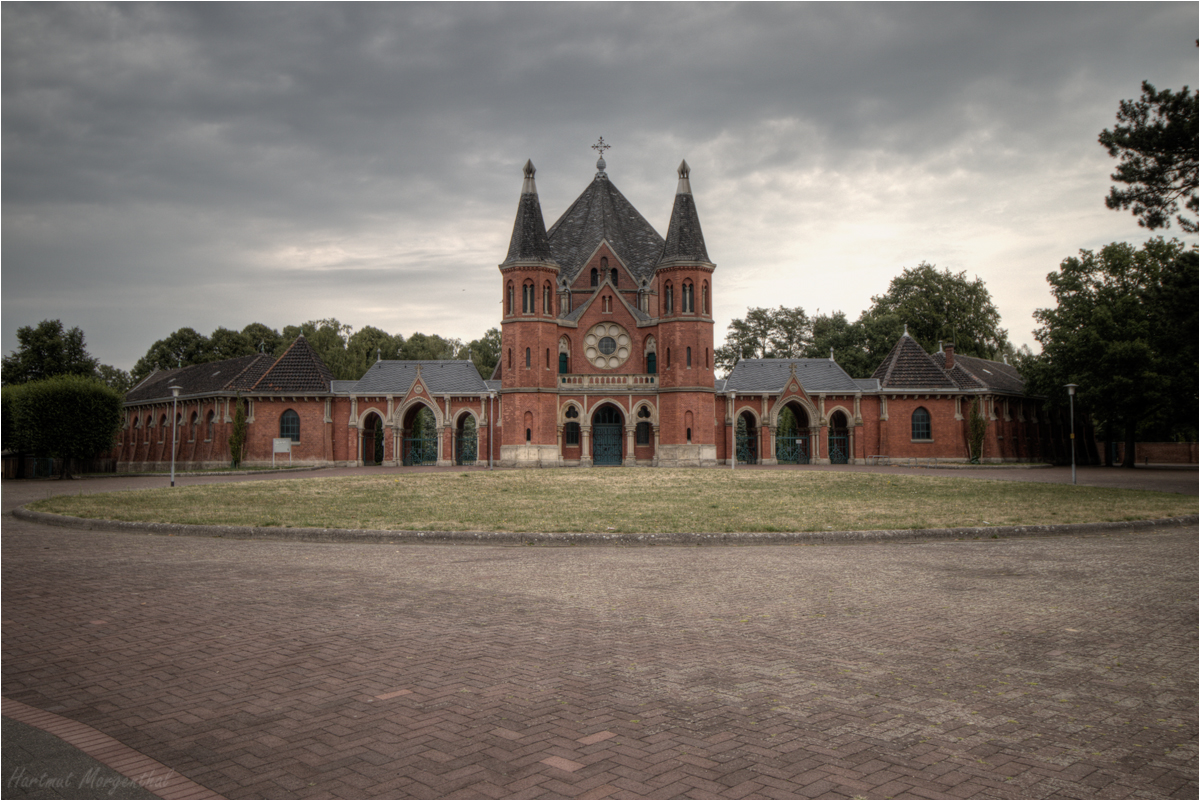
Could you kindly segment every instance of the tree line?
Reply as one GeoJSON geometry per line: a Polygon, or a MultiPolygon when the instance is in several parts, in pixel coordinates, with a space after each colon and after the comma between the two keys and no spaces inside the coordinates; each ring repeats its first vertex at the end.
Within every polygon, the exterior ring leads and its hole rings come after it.
{"type": "Polygon", "coordinates": [[[893,278],[886,293],[872,297],[872,305],[853,322],[841,311],[809,316],[802,307],[750,308],[745,318],[735,319],[729,326],[725,343],[714,351],[717,367],[729,371],[743,358],[827,358],[831,355],[853,377],[869,377],[905,331],[928,351],[936,351],[942,342],[953,343],[960,353],[994,360],[1015,355],[1006,330],[1000,327],[1001,317],[982,279],[968,279],[965,272],[953,273],[923,262],[893,278]]]}
{"type": "Polygon", "coordinates": [[[334,317],[286,326],[280,331],[259,323],[251,323],[240,331],[219,327],[207,337],[188,327],[181,328],[153,344],[134,366],[131,377],[135,384],[154,371],[262,353],[280,356],[301,333],[332,372],[336,380],[359,380],[377,359],[394,360],[443,360],[470,359],[484,379],[489,379],[499,358],[501,333],[498,328],[491,328],[480,338],[464,344],[461,340],[416,332],[407,338],[400,334],[392,334],[373,326],[366,326],[356,331],[334,317]]]}

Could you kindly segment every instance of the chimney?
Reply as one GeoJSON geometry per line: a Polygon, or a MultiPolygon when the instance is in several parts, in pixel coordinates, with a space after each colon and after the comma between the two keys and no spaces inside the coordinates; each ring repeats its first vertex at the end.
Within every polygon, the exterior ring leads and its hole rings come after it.
{"type": "Polygon", "coordinates": [[[954,368],[954,356],[955,348],[953,344],[945,344],[943,347],[945,355],[945,369],[948,371],[954,368]]]}

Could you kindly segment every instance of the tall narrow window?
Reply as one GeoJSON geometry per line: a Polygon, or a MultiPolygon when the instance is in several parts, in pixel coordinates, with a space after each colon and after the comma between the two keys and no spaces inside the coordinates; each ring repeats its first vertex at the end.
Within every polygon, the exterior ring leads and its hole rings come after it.
{"type": "Polygon", "coordinates": [[[618,286],[618,272],[617,268],[612,268],[611,273],[611,281],[614,287],[618,286]]]}
{"type": "Polygon", "coordinates": [[[656,374],[656,353],[650,353],[646,355],[646,370],[648,374],[656,374]]]}
{"type": "Polygon", "coordinates": [[[551,287],[548,283],[544,285],[543,294],[543,313],[549,316],[552,312],[551,287]]]}
{"type": "Polygon", "coordinates": [[[686,367],[691,369],[692,363],[692,355],[690,346],[686,348],[686,367]]]}
{"type": "Polygon", "coordinates": [[[666,353],[666,364],[667,368],[671,368],[671,350],[668,346],[666,353]]]}
{"type": "Polygon", "coordinates": [[[636,445],[645,446],[650,444],[651,427],[649,422],[642,421],[636,424],[636,445]]]}
{"type": "Polygon", "coordinates": [[[531,349],[527,347],[525,353],[525,364],[526,368],[531,368],[531,349]]]}
{"type": "Polygon", "coordinates": [[[210,441],[214,439],[215,431],[215,414],[213,411],[209,411],[206,420],[206,440],[210,441]]]}
{"type": "Polygon", "coordinates": [[[682,313],[694,313],[694,285],[689,282],[682,285],[682,313]]]}
{"type": "Polygon", "coordinates": [[[280,438],[286,438],[290,439],[294,442],[300,442],[300,419],[297,413],[293,410],[289,409],[282,414],[280,420],[280,438]]]}
{"type": "Polygon", "coordinates": [[[510,281],[507,286],[507,314],[511,316],[514,312],[514,289],[513,285],[510,281]]]}
{"type": "Polygon", "coordinates": [[[551,365],[550,360],[550,349],[546,347],[545,354],[545,365],[546,369],[549,369],[551,365]]]}
{"type": "Polygon", "coordinates": [[[532,313],[535,311],[534,302],[534,286],[530,283],[523,284],[523,313],[532,313]]]}
{"type": "Polygon", "coordinates": [[[669,283],[667,283],[664,290],[664,314],[670,314],[673,312],[673,286],[669,283]]]}
{"type": "Polygon", "coordinates": [[[597,268],[592,268],[590,272],[590,286],[594,287],[598,286],[598,276],[599,274],[597,268]]]}
{"type": "Polygon", "coordinates": [[[928,411],[924,407],[920,407],[913,412],[912,419],[912,440],[932,440],[931,425],[931,417],[928,411]]]}
{"type": "Polygon", "coordinates": [[[567,353],[559,353],[559,374],[567,374],[569,371],[569,358],[567,353]]]}
{"type": "Polygon", "coordinates": [[[564,446],[579,446],[580,442],[580,426],[578,422],[567,422],[564,426],[564,446]]]}

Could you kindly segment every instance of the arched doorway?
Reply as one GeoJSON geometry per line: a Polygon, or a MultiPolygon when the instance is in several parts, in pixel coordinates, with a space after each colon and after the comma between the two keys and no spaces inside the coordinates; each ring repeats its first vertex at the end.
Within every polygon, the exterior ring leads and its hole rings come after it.
{"type": "Polygon", "coordinates": [[[845,414],[838,410],[831,415],[828,442],[830,464],[848,464],[850,452],[848,422],[845,414]]]}
{"type": "Polygon", "coordinates": [[[477,426],[474,416],[468,412],[460,416],[455,432],[455,464],[460,465],[474,465],[478,458],[478,435],[477,426]]]}
{"type": "Polygon", "coordinates": [[[758,428],[752,414],[747,411],[742,413],[737,417],[736,432],[736,453],[738,463],[749,464],[757,464],[759,459],[758,450],[758,428]]]}
{"type": "Polygon", "coordinates": [[[364,418],[361,439],[361,450],[362,462],[364,466],[369,466],[381,464],[384,456],[384,428],[382,419],[376,412],[371,412],[364,418]]]}
{"type": "Polygon", "coordinates": [[[417,404],[406,413],[403,423],[404,435],[402,439],[403,457],[403,464],[407,466],[418,465],[436,465],[438,460],[438,441],[436,420],[432,410],[422,404],[417,404]]]}
{"type": "Polygon", "coordinates": [[[807,412],[800,404],[793,402],[786,405],[779,413],[776,437],[776,458],[780,464],[810,464],[811,455],[809,429],[810,425],[807,412]]]}
{"type": "Polygon", "coordinates": [[[621,465],[623,457],[623,439],[624,419],[620,410],[612,404],[604,404],[595,412],[592,422],[592,441],[593,449],[592,460],[594,465],[621,465]]]}

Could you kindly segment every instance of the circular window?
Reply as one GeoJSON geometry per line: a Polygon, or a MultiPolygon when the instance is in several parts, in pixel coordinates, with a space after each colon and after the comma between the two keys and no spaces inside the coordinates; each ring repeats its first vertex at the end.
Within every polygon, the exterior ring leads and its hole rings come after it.
{"type": "Polygon", "coordinates": [[[589,330],[584,339],[585,355],[591,364],[600,369],[614,369],[624,364],[630,356],[632,349],[631,337],[623,327],[614,323],[600,323],[589,330]]]}

